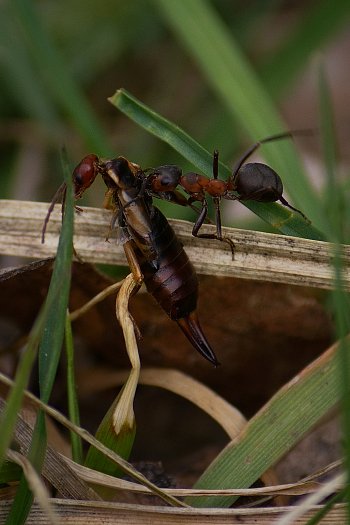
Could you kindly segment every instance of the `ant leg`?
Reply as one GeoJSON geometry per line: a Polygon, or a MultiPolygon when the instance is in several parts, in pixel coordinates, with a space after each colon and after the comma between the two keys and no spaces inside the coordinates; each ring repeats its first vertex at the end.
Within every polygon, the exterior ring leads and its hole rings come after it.
{"type": "Polygon", "coordinates": [[[247,159],[260,147],[261,143],[262,142],[257,142],[250,147],[238,160],[234,166],[232,171],[232,175],[230,176],[228,181],[228,185],[234,189],[237,176],[238,173],[240,169],[247,159]]]}
{"type": "Polygon", "coordinates": [[[113,229],[114,228],[118,218],[119,218],[119,208],[118,210],[114,201],[114,191],[112,188],[108,188],[106,192],[104,197],[103,208],[108,209],[106,210],[111,210],[114,212],[111,219],[108,231],[106,235],[105,241],[108,242],[113,229]]]}
{"type": "Polygon", "coordinates": [[[234,242],[229,238],[227,237],[223,237],[222,234],[221,225],[222,227],[221,219],[220,200],[218,197],[214,197],[215,210],[216,214],[216,219],[217,239],[224,242],[228,243],[230,247],[232,255],[232,260],[234,260],[234,256],[235,246],[234,242]]]}
{"type": "Polygon", "coordinates": [[[269,193],[274,193],[275,197],[270,199],[268,202],[274,202],[279,200],[284,206],[300,214],[304,219],[306,221],[310,224],[312,223],[303,212],[289,204],[285,198],[281,195],[279,193],[275,188],[271,187],[265,187],[250,194],[249,197],[245,197],[236,196],[230,197],[230,200],[234,200],[245,201],[247,200],[260,201],[264,202],[262,198],[267,190],[269,193]]]}
{"type": "Polygon", "coordinates": [[[312,134],[312,130],[292,130],[294,131],[285,132],[267,137],[257,142],[250,147],[241,157],[235,164],[231,175],[228,182],[234,190],[235,179],[236,180],[238,172],[247,159],[262,145],[269,142],[280,140],[288,138],[292,138],[298,135],[308,135],[312,134]]]}
{"type": "Polygon", "coordinates": [[[55,204],[61,201],[62,205],[62,219],[63,221],[64,204],[65,204],[67,185],[66,187],[66,183],[63,183],[58,189],[54,195],[50,205],[43,223],[41,239],[41,243],[44,244],[45,240],[45,235],[48,223],[52,212],[54,208],[55,204]]]}
{"type": "Polygon", "coordinates": [[[103,208],[107,209],[108,210],[113,210],[114,208],[113,198],[114,196],[114,190],[110,188],[105,192],[103,204],[103,208]]]}
{"type": "MultiPolygon", "coordinates": [[[[203,237],[204,234],[200,234],[198,233],[204,222],[207,216],[208,212],[208,205],[206,200],[205,198],[201,201],[202,203],[202,207],[199,213],[199,215],[193,227],[192,231],[192,235],[196,237],[203,237]]],[[[189,205],[191,205],[191,198],[187,200],[189,200],[189,205]]]]}
{"type": "Polygon", "coordinates": [[[192,231],[192,235],[199,238],[215,239],[224,242],[228,243],[230,247],[232,255],[232,260],[234,257],[234,252],[235,246],[231,239],[222,236],[221,225],[220,199],[216,197],[213,198],[215,204],[216,212],[216,230],[217,230],[215,234],[200,234],[199,231],[204,222],[208,212],[208,205],[206,199],[203,199],[202,204],[202,209],[198,218],[195,224],[192,231]]]}
{"type": "Polygon", "coordinates": [[[298,213],[310,224],[311,224],[311,222],[305,214],[291,205],[286,201],[282,195],[279,199],[281,203],[285,206],[298,213]]]}
{"type": "Polygon", "coordinates": [[[118,210],[116,210],[113,214],[111,219],[107,234],[106,233],[105,241],[108,242],[114,228],[117,222],[120,224],[120,211],[118,210]]]}
{"type": "MultiPolygon", "coordinates": [[[[195,210],[196,210],[184,195],[177,190],[176,189],[174,190],[160,193],[158,197],[162,199],[164,195],[166,201],[168,201],[184,207],[188,206],[195,210]]],[[[154,196],[157,197],[157,195],[155,192],[154,196]]]]}
{"type": "Polygon", "coordinates": [[[218,178],[218,167],[219,155],[219,151],[215,149],[213,153],[213,169],[212,167],[213,178],[216,179],[218,178]]]}

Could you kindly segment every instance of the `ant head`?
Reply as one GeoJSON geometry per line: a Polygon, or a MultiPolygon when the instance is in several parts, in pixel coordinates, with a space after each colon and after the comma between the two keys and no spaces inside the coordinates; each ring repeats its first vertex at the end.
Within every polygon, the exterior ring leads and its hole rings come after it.
{"type": "Polygon", "coordinates": [[[82,159],[82,160],[76,167],[73,172],[73,179],[75,195],[76,199],[80,198],[87,188],[89,188],[94,181],[99,170],[99,160],[97,156],[93,154],[90,154],[82,159]]]}
{"type": "Polygon", "coordinates": [[[163,192],[174,191],[179,183],[182,173],[181,168],[175,165],[163,165],[155,168],[149,176],[149,180],[153,190],[156,192],[163,192]]]}

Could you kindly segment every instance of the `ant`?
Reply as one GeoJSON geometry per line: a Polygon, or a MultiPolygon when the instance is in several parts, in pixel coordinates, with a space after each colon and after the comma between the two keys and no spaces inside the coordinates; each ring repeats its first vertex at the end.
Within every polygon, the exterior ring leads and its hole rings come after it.
{"type": "Polygon", "coordinates": [[[289,204],[283,196],[283,185],[280,177],[271,167],[261,163],[244,163],[261,145],[269,142],[307,133],[309,131],[295,131],[274,135],[256,142],[244,153],[234,166],[232,174],[226,182],[218,178],[219,152],[215,150],[213,156],[213,177],[211,178],[192,172],[183,175],[181,168],[175,165],[166,165],[153,169],[147,177],[144,184],[147,192],[156,197],[165,199],[183,205],[191,205],[195,202],[200,202],[202,206],[192,231],[192,236],[204,238],[215,239],[229,243],[233,255],[234,249],[233,242],[222,235],[220,204],[221,199],[246,201],[271,202],[279,201],[286,207],[298,213],[309,223],[309,219],[301,211],[289,204]],[[199,231],[208,214],[208,203],[206,194],[213,198],[215,210],[216,234],[201,234],[199,231]],[[181,186],[189,196],[184,204],[184,196],[177,191],[177,186],[181,186]]]}

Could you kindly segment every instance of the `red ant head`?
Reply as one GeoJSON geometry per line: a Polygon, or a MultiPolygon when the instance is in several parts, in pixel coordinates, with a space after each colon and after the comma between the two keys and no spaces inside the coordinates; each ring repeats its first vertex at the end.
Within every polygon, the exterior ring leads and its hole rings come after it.
{"type": "Polygon", "coordinates": [[[87,188],[89,188],[94,181],[99,171],[98,161],[99,162],[97,155],[91,154],[82,159],[82,160],[76,167],[73,172],[73,179],[75,195],[75,199],[81,198],[82,195],[87,188]]]}

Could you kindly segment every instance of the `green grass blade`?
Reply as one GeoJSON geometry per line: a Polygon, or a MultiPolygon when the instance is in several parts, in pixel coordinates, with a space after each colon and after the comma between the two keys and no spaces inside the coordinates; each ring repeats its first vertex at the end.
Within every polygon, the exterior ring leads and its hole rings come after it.
{"type": "Polygon", "coordinates": [[[317,52],[338,32],[349,23],[350,13],[350,3],[346,0],[338,0],[336,6],[327,0],[322,0],[310,5],[307,11],[301,16],[299,24],[271,58],[263,63],[261,69],[261,78],[267,88],[271,94],[280,95],[283,91],[291,88],[299,72],[308,64],[313,52],[317,52]]]}
{"type": "Polygon", "coordinates": [[[20,360],[15,377],[15,385],[11,390],[7,399],[6,407],[0,419],[0,426],[1,430],[0,439],[0,468],[5,458],[6,451],[9,447],[13,433],[14,428],[16,421],[17,415],[21,406],[24,392],[27,387],[33,364],[35,360],[40,339],[44,324],[44,312],[42,311],[39,315],[33,327],[29,336],[27,347],[20,360]]]}
{"type": "Polygon", "coordinates": [[[90,148],[102,155],[109,154],[108,141],[86,98],[69,73],[62,57],[53,44],[49,35],[42,24],[37,12],[36,5],[28,0],[13,0],[10,4],[14,17],[20,22],[25,38],[23,44],[27,45],[37,66],[42,73],[51,94],[60,106],[70,117],[90,148]]]}
{"type": "Polygon", "coordinates": [[[342,289],[342,282],[343,264],[341,254],[342,250],[340,244],[344,242],[344,227],[345,207],[344,196],[336,178],[336,144],[333,121],[334,122],[329,86],[322,63],[319,70],[320,113],[321,117],[321,130],[324,146],[323,150],[328,182],[328,196],[327,209],[332,231],[334,244],[334,289],[331,294],[332,302],[332,312],[335,319],[336,333],[339,340],[339,372],[341,379],[341,395],[343,438],[343,446],[347,479],[345,492],[348,514],[348,525],[350,521],[350,357],[350,345],[346,336],[350,333],[350,318],[349,314],[350,308],[349,297],[342,289]]]}
{"type": "MultiPolygon", "coordinates": [[[[122,89],[117,91],[115,95],[109,99],[112,104],[145,129],[167,143],[195,166],[202,172],[208,176],[212,176],[212,155],[179,127],[158,114],[124,90],[122,89]]],[[[243,204],[283,234],[302,237],[318,240],[324,240],[324,236],[318,230],[296,214],[292,213],[285,208],[275,203],[270,204],[266,204],[254,202],[246,202],[243,204]]],[[[230,174],[229,168],[220,163],[220,170],[221,178],[227,179],[230,174]]]]}
{"type": "Polygon", "coordinates": [[[335,315],[335,321],[337,336],[339,339],[339,360],[340,390],[342,413],[342,423],[343,431],[342,438],[344,457],[344,464],[346,471],[346,478],[345,499],[347,503],[347,510],[348,516],[347,523],[350,524],[350,343],[346,335],[350,333],[349,301],[347,295],[341,290],[342,265],[339,250],[334,258],[335,270],[335,289],[332,294],[333,304],[333,311],[335,315]]]}
{"type": "MultiPolygon", "coordinates": [[[[179,2],[175,0],[153,0],[169,25],[201,69],[208,83],[220,97],[226,109],[251,138],[253,142],[282,131],[285,127],[273,103],[247,60],[234,40],[232,35],[207,0],[192,0],[188,2],[179,2]]],[[[264,150],[264,156],[281,177],[297,207],[303,210],[319,228],[326,232],[327,226],[317,197],[304,173],[292,144],[283,143],[264,150]]]]}
{"type": "MultiPolygon", "coordinates": [[[[195,488],[245,488],[251,486],[266,470],[272,466],[289,450],[297,443],[306,432],[339,401],[340,392],[339,361],[337,349],[333,347],[305,369],[294,379],[281,388],[263,408],[250,420],[240,435],[223,450],[211,464],[195,485],[195,488]]],[[[192,505],[202,507],[229,507],[236,498],[219,497],[189,498],[186,502],[192,505]]]]}
{"type": "Polygon", "coordinates": [[[340,503],[343,501],[344,495],[345,490],[341,490],[341,491],[333,496],[323,505],[321,509],[316,512],[315,515],[310,518],[305,524],[306,525],[315,525],[319,523],[328,513],[333,507],[336,503],[340,503]]]}
{"type": "MultiPolygon", "coordinates": [[[[114,418],[115,410],[120,400],[122,392],[121,391],[105,415],[96,433],[95,437],[104,445],[124,459],[128,459],[133,445],[136,432],[136,426],[134,418],[131,424],[127,421],[123,422],[118,433],[116,433],[114,425],[114,418]]],[[[86,458],[85,466],[113,476],[119,476],[123,473],[121,469],[101,452],[91,445],[86,458]]]]}
{"type": "MultiPolygon", "coordinates": [[[[70,419],[75,425],[80,426],[80,422],[79,409],[77,397],[75,378],[74,355],[74,347],[71,323],[68,313],[66,317],[65,336],[65,343],[67,359],[67,387],[68,409],[70,419]]],[[[75,432],[71,431],[70,433],[72,452],[72,457],[75,462],[82,464],[83,460],[83,448],[81,439],[75,432]]]]}
{"type": "MultiPolygon", "coordinates": [[[[42,335],[39,351],[39,378],[41,401],[48,403],[56,374],[63,341],[66,313],[68,305],[71,271],[71,263],[73,251],[73,221],[74,217],[73,194],[71,172],[65,159],[64,166],[65,181],[67,185],[67,194],[65,212],[53,273],[44,309],[42,325],[43,326],[42,335]]],[[[25,522],[31,507],[33,497],[26,480],[23,476],[17,490],[15,498],[6,522],[8,524],[15,523],[19,525],[25,522]]],[[[28,456],[32,464],[39,471],[44,461],[46,445],[46,432],[45,421],[43,412],[39,412],[36,424],[33,433],[32,441],[28,456]]]]}
{"type": "Polygon", "coordinates": [[[325,194],[326,198],[325,207],[325,214],[329,219],[331,235],[330,240],[335,243],[346,243],[343,230],[344,225],[345,211],[347,204],[345,201],[345,195],[337,182],[336,173],[337,167],[336,138],[331,100],[329,89],[322,63],[319,68],[319,88],[320,110],[320,123],[322,147],[326,176],[326,183],[325,194]]]}
{"type": "Polygon", "coordinates": [[[2,67],[2,80],[10,91],[11,97],[15,98],[16,102],[25,114],[33,118],[38,118],[54,128],[58,125],[58,116],[56,110],[51,103],[49,96],[40,82],[37,74],[30,65],[28,51],[21,40],[18,35],[18,26],[10,15],[8,6],[2,5],[0,8],[0,43],[1,47],[0,58],[0,63],[2,67]]]}
{"type": "Polygon", "coordinates": [[[57,367],[61,352],[64,335],[67,308],[69,297],[71,274],[71,264],[73,252],[73,228],[74,216],[73,193],[71,175],[71,171],[66,158],[64,160],[64,166],[65,181],[67,185],[67,193],[65,210],[62,231],[60,236],[56,259],[47,299],[49,305],[46,320],[46,325],[41,342],[39,356],[39,372],[40,392],[42,401],[48,403],[55,378],[57,367]]]}
{"type": "MultiPolygon", "coordinates": [[[[25,523],[33,502],[33,496],[28,484],[27,479],[22,474],[12,506],[6,520],[6,525],[11,525],[13,524],[20,525],[25,523]]],[[[44,462],[47,440],[45,422],[45,416],[41,411],[37,418],[28,455],[28,459],[39,472],[44,462]]]]}
{"type": "Polygon", "coordinates": [[[2,465],[0,469],[0,484],[10,483],[11,482],[18,481],[20,478],[22,473],[22,469],[16,464],[10,461],[5,461],[2,465]]]}

